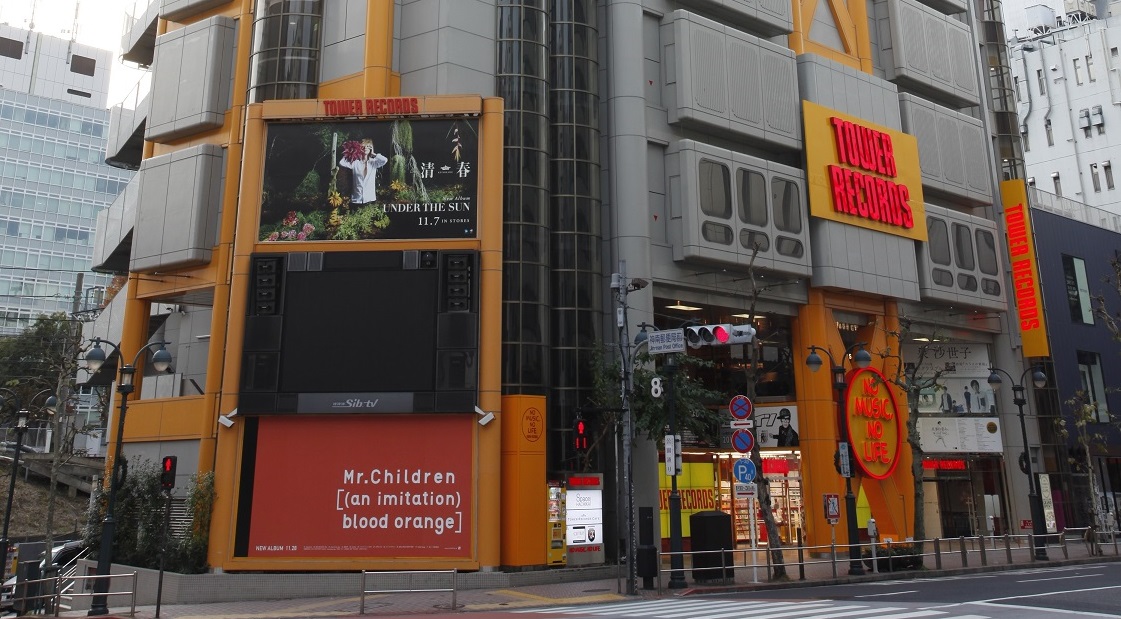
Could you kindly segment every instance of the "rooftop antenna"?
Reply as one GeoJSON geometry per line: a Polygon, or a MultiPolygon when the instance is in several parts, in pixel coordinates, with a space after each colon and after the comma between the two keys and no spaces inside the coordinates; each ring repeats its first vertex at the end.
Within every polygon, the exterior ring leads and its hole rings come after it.
{"type": "Polygon", "coordinates": [[[68,45],[67,58],[67,64],[69,64],[72,56],[72,49],[76,39],[76,35],[78,27],[78,23],[80,7],[80,1],[76,0],[75,3],[74,18],[71,30],[70,31],[70,40],[68,45]]]}

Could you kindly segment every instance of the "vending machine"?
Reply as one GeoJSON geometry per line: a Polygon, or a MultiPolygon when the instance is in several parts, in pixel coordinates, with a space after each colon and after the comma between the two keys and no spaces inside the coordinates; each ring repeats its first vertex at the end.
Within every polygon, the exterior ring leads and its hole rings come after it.
{"type": "Polygon", "coordinates": [[[550,481],[548,485],[547,500],[547,533],[546,538],[548,543],[547,554],[547,564],[551,566],[563,566],[567,564],[567,551],[565,541],[566,526],[565,489],[562,483],[550,481]]]}

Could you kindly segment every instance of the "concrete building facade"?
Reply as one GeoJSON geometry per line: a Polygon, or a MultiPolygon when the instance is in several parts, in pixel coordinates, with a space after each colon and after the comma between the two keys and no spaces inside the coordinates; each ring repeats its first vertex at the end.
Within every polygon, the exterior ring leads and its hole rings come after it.
{"type": "MultiPolygon", "coordinates": [[[[570,563],[612,560],[624,545],[628,520],[610,436],[593,461],[603,479],[576,469],[571,424],[579,409],[595,409],[596,358],[627,350],[640,329],[671,331],[693,323],[751,325],[753,343],[691,350],[712,364],[693,375],[728,396],[754,391],[759,472],[768,479],[780,537],[828,544],[822,496],[845,492],[833,463],[840,444],[851,445],[857,522],[876,517],[882,535],[900,540],[915,533],[915,484],[925,487],[926,537],[1012,531],[1027,516],[1026,481],[1003,456],[1024,450],[1008,391],[981,391],[991,365],[1020,375],[1023,344],[1002,230],[999,179],[1015,178],[1019,143],[1004,145],[1011,105],[992,109],[993,87],[1012,92],[1003,37],[989,41],[978,32],[1000,32],[1000,3],[898,0],[868,3],[541,1],[280,1],[165,0],[151,3],[125,38],[123,55],[152,66],[151,91],[144,103],[115,110],[107,158],[140,168],[123,201],[99,221],[97,268],[130,275],[127,289],[87,333],[120,344],[125,362],[149,343],[168,341],[176,361],[173,373],[143,376],[124,431],[126,457],[178,456],[180,473],[214,471],[219,484],[208,561],[221,570],[399,569],[401,565],[477,569],[548,564],[553,542],[563,541],[570,563]],[[548,538],[549,481],[573,490],[565,539],[548,538]],[[384,272],[434,270],[440,293],[400,287],[384,272]],[[906,422],[915,413],[930,432],[919,459],[906,445],[906,422]],[[432,310],[435,344],[405,327],[432,310]],[[300,496],[302,530],[277,501],[285,493],[300,496]],[[813,373],[804,361],[813,349],[842,371],[813,373]],[[861,348],[873,355],[872,369],[855,368],[851,359],[861,348]],[[435,349],[435,383],[411,381],[428,370],[435,349]],[[296,449],[323,455],[303,460],[285,457],[296,449]]],[[[751,526],[746,500],[733,495],[733,438],[686,436],[680,485],[689,513],[715,507],[731,514],[737,542],[751,526]]],[[[668,488],[658,448],[643,435],[634,447],[634,505],[660,512],[655,537],[669,538],[668,488]]],[[[95,380],[113,380],[109,363],[95,380]]],[[[664,356],[652,368],[668,377],[664,356]]]]}

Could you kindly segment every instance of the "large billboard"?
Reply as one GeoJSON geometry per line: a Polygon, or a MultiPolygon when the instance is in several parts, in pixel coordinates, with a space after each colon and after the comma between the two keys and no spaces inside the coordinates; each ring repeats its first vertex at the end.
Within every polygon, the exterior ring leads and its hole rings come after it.
{"type": "Polygon", "coordinates": [[[474,418],[470,416],[323,416],[309,417],[294,416],[258,418],[255,438],[248,446],[242,485],[251,485],[251,492],[244,492],[239,517],[242,523],[238,555],[259,558],[473,558],[474,506],[473,444],[474,418]],[[248,494],[252,505],[244,504],[248,494]]]}
{"type": "Polygon", "coordinates": [[[399,239],[470,238],[477,237],[478,147],[478,120],[468,117],[325,122],[269,123],[263,175],[259,240],[266,242],[399,239]]]}

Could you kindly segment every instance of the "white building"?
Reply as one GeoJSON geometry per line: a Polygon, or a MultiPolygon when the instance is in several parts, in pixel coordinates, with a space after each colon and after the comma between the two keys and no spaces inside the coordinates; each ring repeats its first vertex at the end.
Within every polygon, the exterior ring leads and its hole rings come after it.
{"type": "Polygon", "coordinates": [[[72,311],[75,291],[93,297],[110,279],[90,272],[96,215],[110,205],[127,184],[132,173],[107,166],[103,161],[109,118],[106,104],[112,52],[8,25],[0,25],[0,335],[23,331],[38,315],[72,311]]]}
{"type": "MultiPolygon", "coordinates": [[[[1121,175],[1116,168],[1121,162],[1121,79],[1120,73],[1121,16],[1102,20],[1092,19],[1076,23],[1037,24],[1032,35],[1010,39],[1011,66],[1015,80],[1020,129],[1024,142],[1024,155],[1029,183],[1045,191],[1112,213],[1111,221],[1089,222],[1121,231],[1121,175]]],[[[1037,17],[1046,17],[1046,12],[1036,12],[1037,17]]]]}

